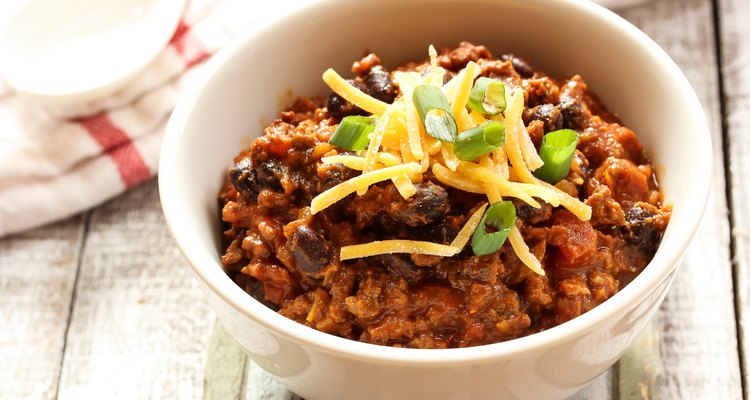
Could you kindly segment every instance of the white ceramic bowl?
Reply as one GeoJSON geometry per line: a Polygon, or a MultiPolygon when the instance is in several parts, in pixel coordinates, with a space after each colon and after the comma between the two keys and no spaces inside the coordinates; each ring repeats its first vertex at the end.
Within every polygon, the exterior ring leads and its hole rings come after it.
{"type": "Polygon", "coordinates": [[[572,394],[610,367],[623,353],[649,321],[663,299],[702,214],[707,196],[711,166],[711,143],[703,110],[686,78],[668,56],[643,33],[613,13],[593,3],[570,0],[465,0],[382,0],[374,3],[331,0],[311,4],[258,26],[212,58],[205,82],[185,97],[172,116],[163,145],[159,175],[162,206],[173,235],[194,270],[220,320],[257,363],[293,391],[308,399],[496,399],[500,398],[555,399],[572,394]],[[580,73],[611,110],[616,110],[628,126],[635,130],[658,169],[666,202],[674,204],[674,213],[655,258],[640,276],[607,302],[582,316],[544,332],[506,342],[464,349],[432,350],[389,348],[343,339],[307,328],[273,312],[245,293],[224,274],[219,261],[221,249],[217,196],[232,158],[261,132],[264,124],[276,118],[291,92],[301,95],[327,94],[320,75],[329,66],[345,73],[366,48],[373,50],[390,66],[426,57],[427,45],[456,46],[462,39],[487,46],[496,54],[509,51],[526,57],[535,67],[557,77],[580,73]]]}
{"type": "Polygon", "coordinates": [[[18,92],[45,104],[58,105],[81,103],[99,99],[120,89],[154,60],[166,45],[176,29],[184,8],[185,0],[79,0],[75,1],[45,0],[24,0],[23,4],[9,19],[0,33],[0,69],[7,83],[18,92]]]}

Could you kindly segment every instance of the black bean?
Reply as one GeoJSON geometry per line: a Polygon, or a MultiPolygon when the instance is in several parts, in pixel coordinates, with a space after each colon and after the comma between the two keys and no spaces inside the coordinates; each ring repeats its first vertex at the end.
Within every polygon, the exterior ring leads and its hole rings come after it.
{"type": "Polygon", "coordinates": [[[372,96],[386,103],[392,103],[396,97],[398,93],[395,86],[391,80],[390,74],[386,69],[379,65],[375,65],[370,70],[365,79],[366,92],[372,96]]]}
{"type": "Polygon", "coordinates": [[[324,269],[328,264],[331,257],[331,252],[330,247],[323,235],[304,224],[299,224],[291,236],[289,245],[292,251],[295,262],[299,273],[307,278],[314,279],[319,279],[323,277],[324,269]]]}
{"type": "Polygon", "coordinates": [[[560,108],[552,104],[547,103],[535,107],[530,110],[531,112],[530,121],[538,120],[544,122],[544,129],[545,133],[557,130],[562,129],[563,125],[563,117],[560,108]]]}
{"type": "Polygon", "coordinates": [[[346,167],[342,164],[337,163],[326,166],[325,167],[322,174],[317,174],[320,178],[317,183],[316,188],[317,193],[320,193],[345,181],[358,175],[358,171],[346,167]]]}
{"type": "Polygon", "coordinates": [[[249,158],[245,158],[230,168],[229,173],[230,180],[237,191],[244,195],[254,197],[263,189],[282,190],[281,180],[285,178],[289,173],[288,168],[286,165],[275,160],[270,160],[263,162],[258,165],[254,165],[249,158]]]}
{"type": "Polygon", "coordinates": [[[540,203],[543,205],[539,208],[535,208],[532,206],[520,201],[513,201],[516,207],[517,216],[526,224],[537,224],[548,220],[552,214],[552,206],[547,203],[540,203]]]}
{"type": "Polygon", "coordinates": [[[626,225],[624,227],[624,237],[628,242],[637,244],[642,251],[650,252],[654,252],[658,246],[662,233],[662,229],[657,223],[656,218],[656,209],[637,203],[633,207],[627,210],[625,214],[626,225]]]}
{"type": "MultiPolygon", "coordinates": [[[[373,65],[365,76],[346,80],[352,85],[362,91],[378,99],[387,103],[392,103],[398,95],[397,88],[391,79],[390,73],[383,67],[379,65],[373,65]]],[[[330,115],[340,120],[349,115],[366,115],[366,112],[355,106],[335,93],[331,93],[328,98],[326,106],[330,115]]]]}
{"type": "Polygon", "coordinates": [[[242,194],[248,195],[252,193],[256,193],[255,175],[252,166],[252,164],[249,158],[245,158],[229,169],[229,176],[232,183],[236,190],[242,194]]]}
{"type": "Polygon", "coordinates": [[[452,241],[458,233],[458,229],[452,226],[447,220],[444,219],[433,224],[414,227],[410,227],[408,230],[409,235],[408,238],[412,240],[424,240],[436,243],[448,243],[452,241]]]}
{"type": "Polygon", "coordinates": [[[583,106],[579,103],[569,99],[561,99],[560,106],[563,122],[563,128],[578,130],[583,129],[585,124],[583,112],[583,106]]]}
{"type": "MultiPolygon", "coordinates": [[[[331,93],[327,100],[326,106],[330,115],[340,120],[349,115],[366,115],[367,113],[363,110],[355,106],[351,103],[335,93],[331,93]]],[[[355,87],[366,92],[366,86],[362,81],[350,79],[346,81],[355,87]]]]}
{"type": "Polygon", "coordinates": [[[278,311],[279,306],[265,299],[265,292],[263,288],[263,284],[261,282],[254,278],[244,274],[238,274],[235,278],[235,282],[242,288],[249,294],[261,303],[275,311],[278,311]]]}
{"type": "Polygon", "coordinates": [[[428,181],[414,185],[417,190],[415,194],[407,200],[400,197],[394,202],[390,204],[387,210],[388,214],[396,220],[410,226],[415,226],[426,225],[445,218],[450,209],[447,192],[443,187],[428,181]]]}
{"type": "Polygon", "coordinates": [[[289,173],[289,169],[287,165],[275,160],[269,160],[262,163],[256,167],[255,173],[258,184],[262,186],[262,188],[268,188],[277,190],[282,189],[281,180],[289,173]]]}
{"type": "Polygon", "coordinates": [[[385,254],[380,257],[381,262],[390,274],[404,278],[410,285],[415,285],[432,275],[432,268],[422,268],[418,267],[412,262],[404,256],[396,254],[385,254]]]}
{"type": "Polygon", "coordinates": [[[528,61],[523,58],[516,56],[512,54],[504,54],[500,56],[501,61],[506,61],[510,60],[514,69],[520,76],[525,78],[529,78],[533,77],[534,73],[533,69],[530,65],[528,61]]]}

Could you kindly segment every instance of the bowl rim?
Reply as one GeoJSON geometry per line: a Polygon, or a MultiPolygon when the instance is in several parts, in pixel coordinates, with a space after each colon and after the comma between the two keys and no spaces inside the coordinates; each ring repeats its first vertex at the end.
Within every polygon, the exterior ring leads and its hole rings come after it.
{"type": "MultiPolygon", "coordinates": [[[[673,274],[678,267],[682,257],[697,229],[707,204],[713,160],[713,151],[707,151],[708,156],[702,159],[705,168],[698,169],[701,174],[693,178],[689,194],[683,208],[696,211],[682,213],[681,229],[672,231],[674,246],[667,248],[661,247],[646,268],[628,285],[601,305],[567,322],[541,332],[503,342],[463,348],[439,349],[421,349],[397,348],[360,342],[328,334],[305,326],[278,314],[248,295],[227,276],[217,259],[206,256],[187,243],[183,223],[178,211],[175,180],[168,178],[178,173],[175,149],[185,124],[201,93],[201,88],[234,57],[236,53],[279,21],[304,15],[314,8],[337,4],[345,6],[348,0],[325,0],[306,4],[270,18],[253,27],[216,54],[207,64],[202,82],[192,87],[181,99],[169,120],[162,147],[159,166],[159,187],[162,206],[167,224],[182,253],[199,279],[219,298],[233,309],[277,335],[315,350],[345,358],[405,366],[432,367],[474,365],[533,350],[550,349],[561,342],[590,333],[610,315],[624,310],[631,304],[638,304],[673,274]]],[[[684,113],[694,119],[697,132],[705,132],[696,138],[704,149],[712,149],[709,125],[697,95],[684,74],[663,49],[644,33],[620,16],[593,2],[574,0],[558,0],[559,7],[568,7],[585,17],[603,20],[621,35],[636,44],[643,53],[656,61],[673,81],[679,92],[674,96],[682,97],[689,109],[684,113]]],[[[541,4],[541,0],[526,1],[541,4]]]]}

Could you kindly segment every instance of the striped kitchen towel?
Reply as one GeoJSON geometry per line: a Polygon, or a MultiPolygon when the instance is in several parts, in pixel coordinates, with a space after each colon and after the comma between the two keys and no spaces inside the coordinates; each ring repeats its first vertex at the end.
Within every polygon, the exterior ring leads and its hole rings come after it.
{"type": "Polygon", "coordinates": [[[156,60],[123,90],[109,97],[92,103],[63,108],[46,107],[12,93],[0,78],[0,236],[38,226],[85,210],[136,186],[155,176],[162,137],[169,116],[181,93],[198,78],[205,60],[240,32],[271,12],[278,12],[278,6],[272,9],[247,0],[191,0],[171,41],[156,60]]]}

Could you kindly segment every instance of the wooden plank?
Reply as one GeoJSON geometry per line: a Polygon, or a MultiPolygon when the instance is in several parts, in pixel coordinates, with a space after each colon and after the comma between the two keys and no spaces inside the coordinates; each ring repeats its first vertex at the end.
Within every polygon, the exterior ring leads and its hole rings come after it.
{"type": "Polygon", "coordinates": [[[0,399],[54,399],[57,390],[61,359],[63,355],[64,342],[79,259],[79,250],[85,227],[84,217],[80,215],[58,223],[4,238],[0,242],[0,292],[2,296],[0,303],[0,381],[0,399]]]}
{"type": "Polygon", "coordinates": [[[205,370],[205,382],[203,400],[298,400],[299,398],[287,389],[261,368],[252,362],[239,345],[224,328],[222,324],[217,320],[208,347],[207,360],[205,370]]]}
{"type": "Polygon", "coordinates": [[[206,349],[214,317],[189,268],[182,259],[167,230],[159,204],[156,180],[152,181],[96,209],[92,213],[79,274],[60,381],[59,399],[166,399],[201,398],[206,349]]]}
{"type": "Polygon", "coordinates": [[[245,394],[244,400],[304,400],[287,389],[279,383],[269,374],[255,363],[249,362],[247,372],[244,390],[245,394]]]}
{"type": "MultiPolygon", "coordinates": [[[[741,397],[741,385],[734,313],[732,271],[729,252],[729,237],[728,210],[725,197],[725,187],[720,116],[719,87],[711,0],[658,0],[642,6],[622,11],[622,15],[641,28],[666,50],[683,70],[694,87],[707,113],[714,143],[713,153],[715,159],[710,199],[703,223],[686,255],[675,282],[661,309],[660,327],[661,337],[661,375],[657,396],[666,399],[732,399],[741,397]]],[[[643,368],[635,364],[631,368],[643,368]]]]}
{"type": "Polygon", "coordinates": [[[608,370],[593,381],[583,389],[574,395],[569,397],[567,400],[610,400],[614,398],[612,388],[613,388],[614,380],[616,375],[613,367],[608,370]]]}
{"type": "Polygon", "coordinates": [[[217,319],[207,349],[207,358],[204,376],[204,385],[203,400],[242,400],[246,398],[244,389],[245,385],[246,371],[248,367],[249,358],[242,348],[225,329],[217,319]]]}
{"type": "Polygon", "coordinates": [[[662,377],[661,369],[662,365],[661,354],[659,348],[661,336],[659,330],[660,326],[658,314],[651,322],[624,356],[618,362],[618,380],[616,388],[619,400],[631,400],[646,399],[655,400],[660,398],[660,381],[662,377]]]}
{"type": "Polygon", "coordinates": [[[750,396],[747,386],[750,363],[750,296],[747,289],[750,285],[750,210],[747,206],[750,202],[750,190],[748,186],[750,179],[750,107],[750,26],[750,3],[746,0],[719,0],[718,5],[718,18],[721,22],[720,31],[720,49],[724,92],[725,144],[731,189],[730,197],[734,251],[736,295],[736,303],[738,310],[738,323],[745,398],[750,396]]]}

